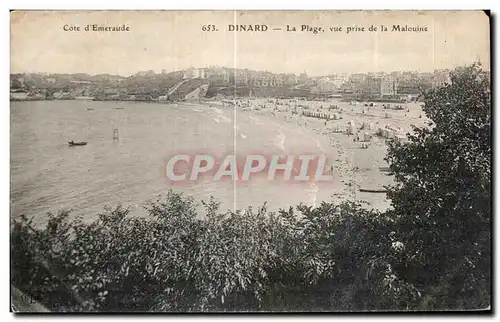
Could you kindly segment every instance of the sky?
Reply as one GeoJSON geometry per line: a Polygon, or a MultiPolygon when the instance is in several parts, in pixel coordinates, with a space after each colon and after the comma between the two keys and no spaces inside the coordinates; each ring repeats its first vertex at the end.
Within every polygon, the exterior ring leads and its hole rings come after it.
{"type": "Polygon", "coordinates": [[[436,69],[451,68],[479,61],[485,66],[490,65],[489,18],[480,11],[253,11],[12,11],[11,16],[11,73],[34,72],[59,73],[115,74],[125,76],[148,70],[161,71],[173,71],[193,67],[200,68],[214,65],[269,71],[279,73],[305,73],[314,76],[342,73],[362,73],[366,72],[414,70],[424,72],[436,69]],[[85,31],[84,27],[89,24],[112,26],[129,26],[130,32],[101,32],[85,31]],[[227,29],[230,24],[245,25],[267,25],[269,29],[264,32],[232,32],[227,29]],[[427,27],[427,32],[405,32],[391,31],[393,25],[416,27],[427,27]],[[300,30],[302,25],[323,28],[324,32],[314,33],[300,30]],[[64,26],[79,26],[81,31],[64,31],[64,26]],[[204,25],[214,25],[218,31],[202,31],[204,25]],[[353,29],[365,27],[365,31],[346,32],[347,26],[353,29]],[[330,32],[330,27],[343,27],[342,32],[330,32]],[[296,32],[286,31],[288,26],[297,28],[296,32]],[[378,28],[377,32],[368,30],[371,25],[378,28]],[[381,25],[387,26],[388,31],[381,31],[381,25]]]}

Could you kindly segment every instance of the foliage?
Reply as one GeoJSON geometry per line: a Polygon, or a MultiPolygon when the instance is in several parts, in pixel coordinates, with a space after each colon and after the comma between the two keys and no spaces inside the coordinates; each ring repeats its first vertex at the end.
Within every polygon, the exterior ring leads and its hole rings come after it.
{"type": "Polygon", "coordinates": [[[406,268],[400,270],[401,275],[415,285],[426,289],[433,299],[425,302],[424,308],[444,308],[448,309],[467,308],[486,308],[490,302],[489,286],[491,282],[490,276],[491,164],[491,110],[490,85],[487,75],[474,65],[466,68],[457,69],[452,75],[450,84],[426,94],[424,110],[431,122],[428,127],[414,129],[414,134],[409,135],[410,144],[390,143],[387,157],[397,182],[389,194],[395,209],[389,214],[398,222],[398,238],[406,247],[406,268]]]}
{"type": "Polygon", "coordinates": [[[65,290],[66,297],[51,298],[55,291],[42,288],[36,290],[51,309],[82,311],[94,310],[103,311],[146,311],[184,311],[327,310],[337,307],[341,309],[370,309],[378,306],[375,292],[390,292],[390,287],[383,281],[387,274],[387,261],[391,256],[388,226],[381,214],[367,211],[352,203],[337,205],[326,203],[315,209],[303,206],[276,213],[268,213],[265,206],[255,210],[251,208],[241,212],[220,212],[218,203],[213,199],[205,204],[206,218],[198,218],[194,201],[171,191],[165,198],[154,201],[147,208],[149,216],[145,218],[131,217],[125,208],[108,209],[91,223],[70,219],[66,211],[50,218],[45,228],[37,230],[28,230],[29,223],[25,218],[14,224],[12,245],[14,254],[15,285],[27,291],[33,291],[33,283],[38,285],[41,279],[32,274],[31,263],[42,257],[50,271],[45,271],[47,276],[53,276],[48,286],[65,290]],[[75,300],[68,304],[66,298],[75,300]],[[369,294],[359,298],[362,292],[369,294]]]}

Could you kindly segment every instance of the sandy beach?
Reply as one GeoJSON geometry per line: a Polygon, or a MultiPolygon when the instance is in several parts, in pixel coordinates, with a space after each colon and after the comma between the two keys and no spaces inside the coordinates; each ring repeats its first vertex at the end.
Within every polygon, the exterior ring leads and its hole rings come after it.
{"type": "MultiPolygon", "coordinates": [[[[386,138],[376,134],[380,129],[391,128],[398,129],[398,133],[405,134],[412,131],[412,125],[422,126],[427,121],[419,103],[396,104],[392,103],[377,103],[372,106],[368,103],[359,103],[341,102],[337,98],[326,101],[316,101],[276,99],[266,99],[260,98],[235,101],[239,117],[250,117],[274,123],[287,131],[293,131],[307,136],[316,141],[323,151],[333,168],[334,181],[326,186],[321,184],[320,189],[322,195],[328,194],[332,200],[356,200],[362,203],[366,208],[384,210],[390,207],[390,202],[386,197],[386,193],[363,192],[359,189],[382,190],[394,181],[388,173],[388,164],[384,159],[387,151],[386,138]],[[332,115],[336,114],[338,119],[324,119],[302,115],[301,111],[305,110],[332,115]],[[352,134],[348,134],[348,122],[353,122],[355,130],[352,134]],[[399,105],[402,109],[393,109],[399,105]],[[392,107],[384,108],[384,105],[392,107]]],[[[234,108],[231,104],[220,102],[205,103],[219,107],[234,108]]]]}

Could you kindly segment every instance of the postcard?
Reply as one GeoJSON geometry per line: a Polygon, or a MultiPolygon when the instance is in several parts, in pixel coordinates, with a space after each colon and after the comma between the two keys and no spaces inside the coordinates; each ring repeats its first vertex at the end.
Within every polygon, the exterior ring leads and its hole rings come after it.
{"type": "Polygon", "coordinates": [[[491,311],[491,165],[492,155],[490,45],[490,19],[488,11],[119,11],[11,11],[10,134],[11,307],[13,312],[258,312],[491,311]]]}

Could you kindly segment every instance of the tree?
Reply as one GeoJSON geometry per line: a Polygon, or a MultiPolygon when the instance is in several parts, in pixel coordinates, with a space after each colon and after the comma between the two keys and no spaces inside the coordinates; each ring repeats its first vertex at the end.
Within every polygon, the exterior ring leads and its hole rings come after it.
{"type": "Polygon", "coordinates": [[[388,213],[397,223],[397,237],[405,247],[405,264],[399,267],[399,274],[425,293],[421,306],[426,309],[483,308],[490,306],[490,285],[491,163],[491,108],[490,85],[488,74],[481,70],[479,64],[457,69],[451,74],[451,84],[424,94],[424,111],[431,121],[428,127],[415,128],[407,144],[390,142],[387,158],[396,181],[388,195],[392,200],[394,210],[388,213]]]}

